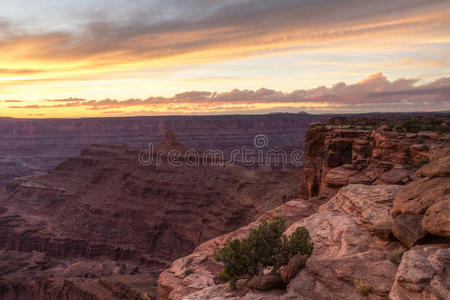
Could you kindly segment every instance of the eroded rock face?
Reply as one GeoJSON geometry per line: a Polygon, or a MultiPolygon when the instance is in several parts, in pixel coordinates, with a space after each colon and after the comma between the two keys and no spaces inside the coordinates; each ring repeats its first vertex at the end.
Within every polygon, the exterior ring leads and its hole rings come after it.
{"type": "MultiPolygon", "coordinates": [[[[224,266],[220,263],[216,262],[213,258],[214,252],[217,247],[224,244],[228,238],[242,238],[247,235],[250,228],[257,226],[258,222],[254,222],[250,224],[230,233],[216,238],[199,245],[192,254],[181,258],[174,261],[168,269],[161,273],[158,279],[158,286],[159,296],[163,299],[182,299],[184,296],[187,299],[211,299],[215,297],[225,297],[232,296],[239,297],[243,295],[235,294],[243,291],[232,292],[227,284],[219,284],[218,279],[219,273],[224,266]],[[191,269],[193,272],[187,276],[185,274],[186,269],[191,269]]],[[[316,211],[320,201],[319,199],[312,199],[312,201],[296,200],[291,201],[273,210],[266,215],[271,216],[285,216],[288,225],[301,218],[312,214],[316,211]]]]}
{"type": "Polygon", "coordinates": [[[392,215],[396,216],[400,214],[419,214],[423,215],[431,205],[444,200],[450,195],[450,181],[448,177],[437,177],[433,178],[421,178],[404,187],[397,195],[393,204],[392,211],[392,215]]]}
{"type": "Polygon", "coordinates": [[[424,216],[422,221],[422,225],[423,229],[432,234],[439,236],[446,237],[450,238],[450,196],[448,198],[433,205],[429,207],[424,216]]]}
{"type": "Polygon", "coordinates": [[[68,158],[78,155],[81,150],[89,147],[93,144],[123,144],[131,147],[142,148],[147,147],[151,142],[155,145],[163,139],[167,130],[173,129],[181,141],[190,149],[215,149],[220,150],[227,154],[233,149],[239,149],[243,146],[252,147],[254,135],[264,134],[268,137],[271,149],[283,149],[287,151],[294,146],[301,151],[304,147],[304,136],[310,122],[325,118],[321,116],[314,116],[306,114],[271,114],[269,115],[237,116],[180,116],[105,118],[59,119],[24,119],[0,118],[0,188],[15,177],[31,175],[37,172],[45,172],[49,171],[68,158]]]}
{"type": "MultiPolygon", "coordinates": [[[[333,199],[320,207],[318,212],[307,217],[291,216],[298,219],[286,231],[287,235],[291,234],[298,226],[307,227],[314,245],[313,255],[306,261],[306,267],[292,277],[285,292],[273,291],[265,293],[238,289],[239,295],[233,294],[223,285],[214,280],[214,275],[221,269],[220,265],[210,260],[209,256],[213,251],[214,246],[222,245],[226,241],[227,235],[202,244],[191,255],[176,260],[171,267],[160,275],[159,280],[160,296],[164,299],[212,299],[216,297],[240,297],[238,299],[356,299],[360,297],[357,287],[361,282],[371,287],[370,299],[386,299],[389,294],[398,266],[388,261],[388,252],[401,247],[400,243],[380,240],[368,230],[370,224],[377,224],[377,214],[386,219],[390,218],[389,207],[400,186],[377,186],[347,185],[333,199]],[[190,278],[184,276],[184,271],[191,267],[198,276],[190,278]],[[369,213],[363,213],[363,206],[368,206],[369,213]],[[195,286],[193,282],[202,283],[195,286]]],[[[248,230],[248,226],[232,234],[233,237],[243,237],[248,230]]],[[[279,208],[281,215],[292,210],[285,205],[279,208]]]]}
{"type": "MultiPolygon", "coordinates": [[[[331,119],[322,125],[314,124],[309,128],[306,134],[306,152],[302,177],[299,188],[300,197],[305,199],[315,196],[322,196],[330,198],[337,193],[339,188],[348,184],[392,184],[405,185],[415,179],[413,172],[421,164],[436,157],[442,157],[446,148],[450,147],[450,134],[439,135],[431,132],[424,132],[413,134],[396,131],[389,131],[388,126],[377,126],[394,122],[401,122],[401,119],[376,117],[362,118],[349,118],[331,119]]],[[[436,167],[433,173],[443,177],[448,171],[448,161],[447,164],[442,164],[438,172],[436,167]]],[[[429,174],[426,168],[423,174],[429,174]]]]}
{"type": "Polygon", "coordinates": [[[422,223],[423,215],[417,215],[403,214],[405,215],[400,215],[395,218],[392,224],[392,230],[395,237],[404,244],[408,246],[408,247],[412,247],[417,244],[421,242],[426,235],[426,231],[422,229],[422,223]]]}
{"type": "MultiPolygon", "coordinates": [[[[163,158],[160,165],[143,166],[138,163],[139,150],[122,146],[95,145],[83,151],[80,156],[65,161],[48,174],[12,181],[0,198],[0,248],[25,252],[37,251],[46,253],[52,260],[68,260],[78,257],[100,261],[105,257],[116,262],[124,261],[139,268],[153,279],[175,259],[189,253],[199,244],[214,237],[235,230],[263,212],[296,197],[298,177],[295,172],[246,169],[238,166],[216,167],[206,165],[195,167],[173,165],[163,158]]],[[[74,286],[79,287],[85,285],[81,281],[74,286]]],[[[154,288],[154,280],[147,283],[154,288]]]]}
{"type": "Polygon", "coordinates": [[[450,238],[450,210],[449,206],[450,202],[450,166],[450,155],[442,157],[438,157],[429,164],[424,166],[416,172],[417,179],[400,190],[395,199],[392,210],[392,215],[397,218],[406,215],[415,215],[421,220],[420,224],[414,224],[402,226],[403,227],[416,228],[416,233],[411,235],[407,235],[399,234],[407,238],[410,236],[409,241],[405,241],[410,247],[415,244],[411,239],[419,238],[421,234],[420,230],[423,230],[439,237],[450,238]],[[419,231],[417,227],[421,227],[419,231]]]}
{"type": "Polygon", "coordinates": [[[450,284],[449,280],[450,276],[450,245],[446,244],[444,245],[420,245],[412,248],[404,254],[400,265],[391,291],[389,295],[389,300],[398,300],[409,299],[413,300],[426,299],[450,299],[450,284]]]}
{"type": "Polygon", "coordinates": [[[335,209],[355,217],[358,223],[365,227],[368,231],[385,240],[391,239],[391,234],[392,218],[390,213],[390,209],[393,201],[397,193],[401,186],[393,185],[379,185],[375,186],[359,185],[347,185],[339,190],[335,197],[334,197],[321,208],[321,210],[331,210],[335,209]]]}
{"type": "Polygon", "coordinates": [[[125,264],[106,259],[99,261],[85,259],[58,261],[51,261],[47,255],[36,251],[30,252],[6,251],[0,250],[0,297],[5,300],[28,299],[127,299],[146,300],[155,299],[156,295],[154,277],[149,274],[129,270],[125,264]]]}
{"type": "Polygon", "coordinates": [[[333,298],[358,299],[360,296],[357,290],[357,285],[362,282],[371,287],[371,299],[385,299],[389,293],[396,271],[398,267],[387,260],[387,254],[390,250],[400,246],[394,242],[383,242],[375,238],[363,227],[358,224],[355,217],[344,213],[321,208],[320,212],[292,225],[290,230],[297,226],[305,226],[310,233],[314,244],[314,252],[307,262],[306,267],[298,273],[296,277],[292,279],[287,288],[287,294],[281,299],[329,299],[333,298]]]}

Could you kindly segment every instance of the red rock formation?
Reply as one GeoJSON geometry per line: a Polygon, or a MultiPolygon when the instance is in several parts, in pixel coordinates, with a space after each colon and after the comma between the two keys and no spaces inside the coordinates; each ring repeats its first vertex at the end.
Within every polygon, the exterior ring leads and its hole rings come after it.
{"type": "Polygon", "coordinates": [[[87,148],[93,144],[122,144],[134,147],[146,147],[151,143],[156,144],[160,142],[169,128],[175,130],[179,139],[190,148],[199,149],[218,149],[227,153],[232,150],[244,146],[252,146],[253,137],[258,134],[265,134],[269,139],[269,146],[274,149],[289,146],[296,141],[296,147],[304,148],[304,135],[311,121],[324,118],[305,114],[269,114],[271,115],[200,116],[142,117],[110,118],[58,119],[22,119],[0,118],[0,187],[15,177],[30,175],[37,171],[42,172],[47,172],[66,159],[78,155],[81,150],[87,148]]]}
{"type": "MultiPolygon", "coordinates": [[[[197,291],[202,292],[203,296],[214,296],[214,290],[224,288],[223,292],[230,296],[236,296],[237,293],[229,290],[228,284],[216,285],[219,280],[219,273],[223,265],[215,261],[213,257],[214,253],[216,247],[224,244],[228,238],[241,238],[248,234],[249,230],[257,225],[259,221],[255,221],[248,225],[228,234],[222,235],[201,244],[189,255],[176,260],[168,269],[161,273],[158,279],[158,290],[160,299],[169,299],[173,300],[182,298],[197,291]],[[187,276],[184,272],[190,268],[193,272],[187,276]]],[[[293,200],[269,212],[268,215],[272,216],[276,215],[285,217],[287,221],[287,225],[291,225],[295,220],[313,214],[321,203],[320,199],[314,199],[317,201],[293,200]]],[[[216,297],[223,297],[224,293],[218,293],[216,297]]],[[[198,298],[203,299],[200,295],[198,298]]]]}
{"type": "MultiPolygon", "coordinates": [[[[219,167],[207,165],[194,166],[170,164],[165,157],[157,165],[143,166],[138,163],[139,150],[122,146],[95,145],[90,148],[83,150],[79,156],[66,160],[48,174],[18,179],[8,184],[5,193],[0,194],[0,248],[24,252],[36,251],[45,253],[49,256],[52,267],[57,260],[72,260],[76,257],[100,262],[107,258],[116,262],[125,261],[154,277],[175,259],[191,252],[199,243],[228,232],[246,224],[257,215],[297,196],[295,187],[299,177],[296,171],[274,171],[247,169],[235,165],[219,167]]],[[[92,289],[88,283],[69,281],[62,285],[72,293],[85,292],[92,289]]],[[[179,149],[184,147],[170,135],[160,146],[167,150],[175,146],[179,149]]]]}
{"type": "MultiPolygon", "coordinates": [[[[449,135],[424,132],[414,134],[386,131],[381,127],[376,130],[365,129],[358,125],[372,125],[371,120],[350,119],[356,122],[356,129],[346,125],[349,119],[340,118],[330,121],[331,125],[313,125],[307,135],[307,154],[300,190],[305,196],[316,195],[329,196],[336,194],[327,202],[319,207],[318,212],[309,216],[294,214],[299,220],[292,222],[292,214],[288,221],[292,224],[285,233],[289,235],[300,226],[307,227],[314,245],[313,255],[307,260],[305,268],[294,274],[286,288],[265,292],[250,290],[244,279],[237,282],[238,290],[231,290],[228,285],[215,279],[222,266],[211,258],[214,248],[224,244],[229,236],[241,238],[252,224],[239,229],[234,232],[203,243],[188,256],[177,259],[170,268],[160,274],[158,281],[158,288],[160,299],[215,299],[237,297],[241,299],[358,299],[366,296],[370,299],[447,299],[450,291],[447,268],[449,257],[448,229],[449,217],[448,203],[449,149],[449,135]],[[397,236],[401,230],[413,241],[410,245],[415,247],[408,250],[408,243],[397,236]],[[420,236],[414,236],[407,232],[418,229],[424,233],[420,236]],[[418,242],[431,242],[440,244],[414,246],[418,242]],[[426,157],[432,162],[413,173],[420,165],[427,162],[426,157]],[[422,239],[425,234],[434,234],[436,239],[422,239]],[[399,217],[404,217],[406,224],[397,223],[399,217]],[[185,273],[188,268],[194,272],[185,273]],[[396,256],[404,253],[403,258],[396,256]]],[[[274,210],[285,214],[286,206],[297,201],[293,201],[274,210]]],[[[305,203],[313,204],[318,199],[311,199],[305,203]]]]}
{"type": "Polygon", "coordinates": [[[324,196],[329,198],[335,194],[339,188],[348,184],[407,184],[414,179],[413,170],[418,169],[415,165],[429,159],[433,152],[439,149],[449,147],[450,134],[440,134],[431,132],[408,133],[397,131],[389,131],[385,126],[381,126],[376,129],[370,129],[382,123],[388,124],[393,121],[398,122],[403,121],[391,118],[339,118],[328,121],[325,125],[316,124],[311,126],[306,133],[306,153],[299,190],[300,197],[306,199],[313,196],[324,196]]]}

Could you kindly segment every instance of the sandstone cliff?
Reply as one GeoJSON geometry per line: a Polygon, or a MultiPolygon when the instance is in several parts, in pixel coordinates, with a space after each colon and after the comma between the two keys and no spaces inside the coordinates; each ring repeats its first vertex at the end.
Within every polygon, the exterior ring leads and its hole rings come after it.
{"type": "MultiPolygon", "coordinates": [[[[334,118],[322,124],[313,124],[306,133],[306,153],[303,168],[302,178],[299,188],[300,197],[305,199],[315,196],[331,197],[337,192],[339,188],[348,184],[397,184],[404,185],[414,180],[414,171],[430,160],[433,153],[441,149],[450,147],[450,134],[433,131],[419,131],[414,134],[406,131],[402,124],[413,121],[403,118],[369,117],[334,118]]],[[[421,118],[416,122],[426,122],[434,118],[421,118]]],[[[450,123],[448,118],[443,117],[442,122],[450,123]]]]}

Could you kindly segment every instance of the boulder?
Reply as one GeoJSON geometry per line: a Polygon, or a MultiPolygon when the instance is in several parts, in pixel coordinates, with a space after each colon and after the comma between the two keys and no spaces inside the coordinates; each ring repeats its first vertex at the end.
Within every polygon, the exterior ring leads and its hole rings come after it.
{"type": "Polygon", "coordinates": [[[432,205],[445,199],[450,195],[450,180],[446,177],[437,177],[433,178],[420,178],[407,185],[399,191],[394,200],[391,212],[392,216],[394,217],[400,214],[424,214],[427,209],[432,205]]]}
{"type": "Polygon", "coordinates": [[[389,297],[390,300],[401,300],[406,299],[410,300],[433,299],[450,299],[450,249],[448,244],[442,245],[435,245],[424,245],[416,246],[408,251],[404,254],[393,284],[389,297]]]}
{"type": "Polygon", "coordinates": [[[416,176],[419,177],[441,177],[450,176],[450,155],[449,155],[436,160],[431,162],[432,163],[427,164],[421,168],[416,172],[416,176]]]}
{"type": "Polygon", "coordinates": [[[356,173],[358,174],[353,175],[348,178],[348,184],[360,184],[371,185],[373,181],[371,178],[361,173],[356,173]]]}
{"type": "Polygon", "coordinates": [[[301,269],[306,266],[305,265],[307,260],[306,256],[299,253],[290,259],[288,264],[280,268],[280,275],[282,280],[285,285],[287,285],[290,281],[298,272],[301,269]]]}
{"type": "Polygon", "coordinates": [[[390,210],[393,200],[401,186],[395,185],[370,185],[352,184],[341,188],[334,198],[319,208],[319,211],[328,210],[336,210],[354,216],[357,223],[365,227],[368,231],[385,240],[391,239],[391,235],[392,218],[390,214],[390,210]]]}
{"type": "Polygon", "coordinates": [[[392,231],[395,237],[404,244],[411,248],[422,241],[426,234],[421,225],[423,216],[421,215],[412,215],[406,214],[404,215],[400,215],[395,218],[392,224],[392,231]]]}
{"type": "Polygon", "coordinates": [[[382,174],[381,179],[384,182],[390,184],[403,184],[406,182],[410,181],[409,176],[413,174],[413,172],[408,170],[396,169],[394,168],[382,174]]]}
{"type": "Polygon", "coordinates": [[[308,230],[314,245],[314,250],[312,255],[308,260],[304,269],[300,270],[287,286],[287,294],[279,299],[359,299],[360,297],[353,283],[363,281],[370,285],[372,299],[380,299],[387,298],[394,279],[397,267],[386,258],[389,251],[399,247],[398,242],[384,242],[377,240],[363,227],[357,224],[355,217],[338,211],[329,210],[322,206],[320,212],[309,217],[291,226],[286,233],[288,234],[299,226],[305,226],[308,230]]]}
{"type": "Polygon", "coordinates": [[[450,238],[450,196],[444,200],[440,202],[436,203],[429,207],[424,216],[422,221],[422,225],[423,229],[432,234],[439,236],[450,238]]]}
{"type": "Polygon", "coordinates": [[[340,186],[344,186],[348,184],[348,178],[353,175],[359,172],[358,170],[353,170],[345,168],[341,166],[340,167],[334,168],[330,170],[329,171],[326,176],[326,181],[327,185],[335,186],[339,187],[340,186]]]}
{"type": "Polygon", "coordinates": [[[283,288],[285,286],[282,279],[280,275],[276,274],[265,274],[267,275],[254,276],[247,284],[250,288],[263,291],[268,291],[270,290],[283,288]]]}

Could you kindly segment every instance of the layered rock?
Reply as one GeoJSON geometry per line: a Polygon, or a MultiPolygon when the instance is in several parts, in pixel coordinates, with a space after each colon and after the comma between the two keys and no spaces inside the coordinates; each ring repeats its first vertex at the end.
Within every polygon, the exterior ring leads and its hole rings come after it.
{"type": "Polygon", "coordinates": [[[141,273],[135,268],[130,269],[126,264],[104,259],[100,261],[81,259],[76,260],[52,261],[43,252],[36,252],[0,251],[0,297],[5,300],[26,299],[126,299],[147,300],[154,299],[156,295],[154,279],[150,274],[141,273]]]}
{"type": "Polygon", "coordinates": [[[416,179],[413,171],[431,159],[435,152],[450,148],[450,134],[441,134],[433,132],[426,132],[410,133],[389,128],[379,124],[395,124],[404,122],[406,118],[367,117],[369,118],[338,118],[332,119],[322,124],[313,124],[306,133],[306,153],[301,182],[299,188],[300,197],[305,199],[315,196],[331,197],[337,192],[339,188],[348,184],[391,184],[404,185],[416,179]]]}
{"type": "Polygon", "coordinates": [[[395,218],[397,225],[394,231],[396,237],[410,247],[422,241],[426,233],[448,239],[450,238],[450,155],[446,155],[435,160],[419,169],[416,173],[417,180],[404,187],[397,195],[393,204],[392,215],[395,218]]]}
{"type": "MultiPolygon", "coordinates": [[[[116,262],[126,262],[131,270],[137,268],[153,279],[175,259],[189,253],[200,243],[249,223],[254,217],[295,197],[297,192],[295,186],[299,179],[295,170],[286,171],[246,169],[235,165],[219,166],[204,164],[194,167],[183,164],[174,164],[165,156],[149,165],[143,165],[138,161],[140,150],[123,146],[95,145],[85,150],[78,156],[67,160],[47,174],[18,179],[8,184],[6,190],[0,193],[0,249],[28,252],[35,251],[47,253],[52,267],[58,260],[89,259],[99,263],[106,259],[116,262]]],[[[103,285],[108,281],[101,275],[93,286],[81,280],[67,284],[80,293],[93,290],[100,279],[103,285]]],[[[173,140],[173,135],[159,145],[166,150],[179,143],[173,140]]],[[[154,287],[154,281],[150,280],[146,284],[154,287]]]]}
{"type": "MultiPolygon", "coordinates": [[[[218,277],[223,265],[215,261],[213,257],[216,247],[223,245],[229,238],[241,238],[247,235],[250,228],[257,226],[258,222],[256,221],[231,233],[217,237],[200,245],[189,255],[176,260],[172,264],[168,269],[161,273],[158,279],[158,285],[159,297],[163,299],[180,299],[187,297],[186,299],[208,299],[215,297],[221,297],[230,296],[239,297],[248,292],[248,289],[239,289],[236,291],[232,291],[227,283],[220,284],[218,277]],[[186,275],[186,270],[191,270],[190,274],[186,275]]],[[[267,213],[265,216],[281,216],[285,217],[288,225],[301,218],[310,215],[316,211],[320,201],[319,199],[313,199],[313,201],[293,200],[267,213]]]]}
{"type": "Polygon", "coordinates": [[[393,237],[391,229],[392,225],[391,208],[394,199],[401,186],[395,185],[389,185],[367,186],[359,184],[357,185],[349,185],[341,188],[336,196],[324,205],[327,209],[336,210],[352,215],[356,217],[356,221],[370,232],[382,239],[389,240],[393,237]]]}
{"type": "Polygon", "coordinates": [[[339,190],[338,194],[319,208],[319,212],[305,219],[293,224],[286,233],[290,233],[299,226],[305,226],[308,230],[314,243],[314,251],[307,264],[288,285],[286,295],[281,299],[323,299],[338,298],[359,299],[359,285],[367,286],[370,290],[369,299],[386,299],[389,293],[398,267],[387,259],[388,253],[401,246],[396,242],[384,241],[378,238],[373,234],[377,234],[384,238],[388,238],[391,221],[389,209],[399,187],[386,185],[373,186],[349,185],[339,190]]]}
{"type": "MultiPolygon", "coordinates": [[[[389,208],[399,187],[382,185],[376,186],[348,185],[331,200],[319,208],[319,212],[303,219],[304,213],[289,215],[288,221],[292,224],[292,218],[297,218],[297,222],[293,223],[286,232],[289,236],[299,225],[307,228],[314,243],[314,252],[307,262],[305,268],[292,278],[285,291],[260,292],[250,291],[243,286],[234,292],[225,284],[218,283],[216,277],[222,266],[211,259],[214,248],[223,244],[230,235],[234,238],[244,236],[251,224],[231,234],[220,237],[200,245],[191,255],[176,260],[169,269],[160,274],[158,281],[161,299],[212,299],[216,297],[241,297],[238,299],[303,299],[358,298],[358,284],[363,283],[369,285],[371,289],[370,299],[387,299],[398,267],[388,260],[388,254],[391,250],[401,248],[399,242],[384,241],[371,234],[373,228],[379,226],[378,214],[383,219],[390,219],[389,208]],[[183,275],[185,269],[191,269],[195,272],[188,276],[183,275]],[[361,211],[366,205],[369,209],[367,213],[361,211]]],[[[283,216],[290,203],[275,210],[283,216]]],[[[383,229],[390,226],[382,224],[383,229]]]]}
{"type": "Polygon", "coordinates": [[[427,299],[450,299],[450,284],[449,280],[450,276],[450,244],[444,245],[424,245],[416,246],[404,254],[393,284],[389,297],[390,300],[399,300],[408,299],[412,300],[427,299]]]}
{"type": "Polygon", "coordinates": [[[192,149],[209,149],[220,150],[227,154],[234,149],[239,149],[244,146],[251,148],[255,134],[265,134],[268,138],[270,149],[283,149],[290,151],[304,148],[304,135],[311,121],[322,119],[324,116],[314,116],[306,114],[271,114],[269,115],[239,116],[182,116],[103,118],[61,119],[22,119],[0,118],[0,187],[16,177],[34,174],[36,172],[46,172],[52,169],[67,158],[78,155],[81,150],[89,147],[93,144],[120,144],[141,148],[146,147],[151,143],[156,144],[163,139],[167,130],[172,129],[176,132],[182,142],[192,149]]]}

